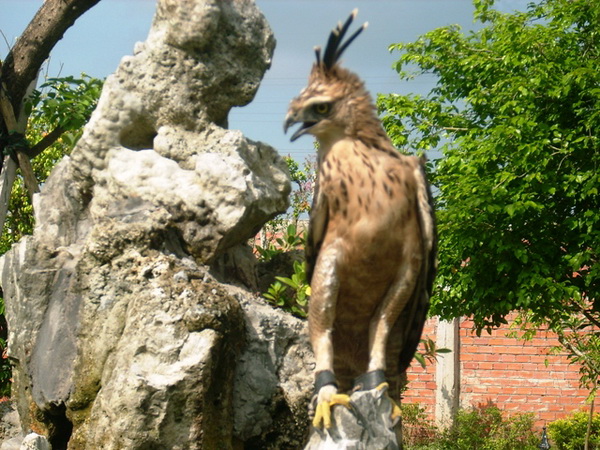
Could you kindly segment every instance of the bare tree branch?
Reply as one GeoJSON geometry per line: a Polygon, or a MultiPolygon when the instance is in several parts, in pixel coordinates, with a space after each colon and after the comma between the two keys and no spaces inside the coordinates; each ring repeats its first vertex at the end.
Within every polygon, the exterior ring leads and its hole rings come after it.
{"type": "Polygon", "coordinates": [[[570,304],[577,310],[581,313],[589,320],[591,324],[599,328],[600,328],[600,321],[590,313],[590,310],[583,307],[576,302],[571,300],[570,304]]]}
{"type": "Polygon", "coordinates": [[[65,131],[65,129],[59,126],[47,134],[34,145],[27,149],[24,149],[23,152],[31,159],[35,158],[39,154],[58,140],[62,135],[65,131]]]}

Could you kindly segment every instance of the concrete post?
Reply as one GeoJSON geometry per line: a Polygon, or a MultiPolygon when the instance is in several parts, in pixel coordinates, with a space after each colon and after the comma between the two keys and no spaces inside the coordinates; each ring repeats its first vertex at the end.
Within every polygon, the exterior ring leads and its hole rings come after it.
{"type": "Polygon", "coordinates": [[[460,385],[460,349],[459,326],[459,319],[454,319],[450,321],[439,320],[437,330],[437,340],[436,344],[437,348],[447,348],[451,350],[451,353],[440,354],[437,358],[436,371],[436,397],[435,418],[437,426],[443,429],[449,427],[452,423],[459,405],[460,385]]]}

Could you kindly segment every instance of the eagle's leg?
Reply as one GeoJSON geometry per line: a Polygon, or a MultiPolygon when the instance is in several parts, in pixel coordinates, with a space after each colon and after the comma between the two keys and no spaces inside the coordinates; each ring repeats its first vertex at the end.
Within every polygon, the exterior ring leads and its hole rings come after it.
{"type": "Polygon", "coordinates": [[[381,371],[386,371],[386,351],[389,335],[400,315],[408,303],[415,290],[416,282],[423,258],[419,258],[418,245],[412,245],[405,249],[405,253],[416,255],[409,260],[403,262],[398,269],[397,276],[372,318],[369,327],[369,355],[368,372],[381,371]]]}
{"type": "Polygon", "coordinates": [[[315,395],[313,399],[314,405],[310,405],[314,409],[313,426],[318,427],[324,426],[327,429],[332,426],[331,415],[331,410],[334,405],[342,405],[348,408],[351,408],[350,396],[337,393],[337,385],[333,372],[329,371],[321,371],[316,373],[315,378],[315,395]]]}
{"type": "Polygon", "coordinates": [[[338,403],[349,408],[350,402],[349,396],[338,393],[333,367],[333,351],[332,334],[336,304],[339,287],[339,279],[337,275],[337,262],[340,250],[334,245],[330,245],[322,250],[318,258],[311,284],[312,293],[309,308],[309,334],[315,357],[316,369],[315,380],[315,413],[312,424],[316,427],[325,426],[325,428],[331,428],[331,408],[338,403]]]}
{"type": "MultiPolygon", "coordinates": [[[[386,381],[384,372],[386,368],[386,350],[389,334],[401,313],[409,301],[416,284],[416,277],[422,261],[418,258],[414,258],[410,263],[406,263],[400,267],[396,280],[390,288],[382,303],[371,320],[369,331],[369,357],[368,372],[355,380],[355,389],[366,390],[375,389],[388,391],[389,385],[386,381]]],[[[400,409],[396,402],[390,398],[392,402],[392,418],[394,422],[400,418],[400,409]]]]}
{"type": "Polygon", "coordinates": [[[368,373],[379,370],[384,371],[386,368],[386,349],[389,335],[397,319],[409,300],[415,285],[414,278],[412,270],[408,270],[405,276],[400,277],[400,282],[395,282],[378,310],[374,315],[371,321],[369,331],[369,356],[368,373]]]}

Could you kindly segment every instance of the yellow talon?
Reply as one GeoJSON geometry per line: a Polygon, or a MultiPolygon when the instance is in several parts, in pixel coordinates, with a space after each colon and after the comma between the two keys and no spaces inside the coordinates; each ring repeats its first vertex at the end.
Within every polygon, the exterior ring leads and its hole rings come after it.
{"type": "MultiPolygon", "coordinates": [[[[394,423],[403,416],[402,415],[401,409],[399,405],[395,400],[388,396],[389,399],[392,404],[392,408],[391,419],[393,423],[394,423]]],[[[382,383],[375,388],[378,390],[386,390],[389,388],[389,384],[386,382],[382,383]]]]}
{"type": "Polygon", "coordinates": [[[332,427],[331,414],[331,409],[336,405],[342,405],[351,410],[350,396],[343,394],[334,394],[329,401],[324,401],[318,404],[317,405],[313,422],[313,426],[317,428],[321,427],[321,423],[323,424],[324,428],[328,429],[332,427]]]}
{"type": "Polygon", "coordinates": [[[318,404],[317,405],[315,415],[313,419],[313,426],[317,428],[321,426],[321,421],[326,428],[331,426],[330,414],[329,410],[329,406],[327,402],[323,402],[318,404]]]}
{"type": "Polygon", "coordinates": [[[386,382],[384,382],[380,384],[376,387],[376,390],[387,390],[389,388],[389,384],[386,382]]]}
{"type": "Polygon", "coordinates": [[[390,398],[390,400],[392,403],[392,408],[391,419],[393,424],[395,424],[402,416],[402,412],[400,407],[397,402],[390,398]]]}

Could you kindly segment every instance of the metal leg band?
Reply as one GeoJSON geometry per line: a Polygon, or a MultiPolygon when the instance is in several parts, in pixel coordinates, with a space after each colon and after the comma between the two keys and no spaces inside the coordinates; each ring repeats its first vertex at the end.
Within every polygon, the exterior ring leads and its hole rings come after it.
{"type": "Polygon", "coordinates": [[[368,372],[358,377],[354,381],[354,391],[364,391],[374,389],[378,386],[386,381],[384,371],[382,370],[376,370],[374,371],[368,372]]]}
{"type": "Polygon", "coordinates": [[[335,376],[333,372],[328,370],[323,370],[325,371],[320,371],[315,374],[315,393],[317,394],[321,388],[327,385],[333,385],[337,388],[337,384],[335,376]]]}

